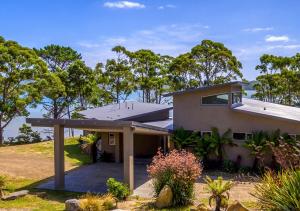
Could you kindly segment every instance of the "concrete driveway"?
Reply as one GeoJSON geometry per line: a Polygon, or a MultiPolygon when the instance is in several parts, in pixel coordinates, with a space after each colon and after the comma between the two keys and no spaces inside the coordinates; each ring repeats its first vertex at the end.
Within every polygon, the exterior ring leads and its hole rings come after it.
{"type": "MultiPolygon", "coordinates": [[[[111,163],[99,162],[99,163],[88,165],[83,166],[66,172],[65,177],[65,191],[81,192],[104,193],[107,191],[106,184],[107,179],[111,177],[119,181],[123,181],[123,163],[111,163]]],[[[151,184],[151,182],[148,177],[145,164],[135,164],[135,186],[134,195],[138,195],[142,197],[151,197],[153,194],[151,184]]],[[[37,188],[44,189],[54,189],[54,181],[55,180],[51,179],[46,182],[39,185],[37,188]]]]}

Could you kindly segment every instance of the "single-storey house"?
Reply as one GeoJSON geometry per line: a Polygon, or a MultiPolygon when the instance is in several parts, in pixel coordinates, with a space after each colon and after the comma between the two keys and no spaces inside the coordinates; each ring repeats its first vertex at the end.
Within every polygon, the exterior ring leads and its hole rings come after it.
{"type": "MultiPolygon", "coordinates": [[[[85,119],[76,120],[60,119],[56,120],[52,119],[46,119],[28,118],[27,122],[34,126],[54,127],[55,159],[55,185],[57,189],[64,188],[64,155],[63,151],[64,141],[64,128],[76,128],[88,131],[95,131],[101,136],[101,144],[100,149],[110,154],[114,162],[122,162],[124,166],[124,179],[132,190],[134,186],[134,159],[152,157],[157,151],[159,147],[166,151],[171,147],[169,137],[173,130],[181,127],[185,129],[205,133],[210,133],[212,127],[217,127],[221,133],[225,132],[228,128],[232,130],[232,137],[237,144],[241,145],[246,138],[251,138],[252,133],[259,130],[270,131],[280,130],[287,133],[296,138],[300,138],[300,108],[281,105],[250,99],[242,98],[242,82],[232,82],[224,84],[197,88],[180,91],[167,94],[166,97],[173,97],[173,106],[135,102],[127,102],[109,105],[80,112],[85,119]]],[[[243,147],[227,148],[228,159],[236,160],[237,155],[243,156],[242,165],[250,165],[252,162],[249,157],[249,152],[243,147]]]]}

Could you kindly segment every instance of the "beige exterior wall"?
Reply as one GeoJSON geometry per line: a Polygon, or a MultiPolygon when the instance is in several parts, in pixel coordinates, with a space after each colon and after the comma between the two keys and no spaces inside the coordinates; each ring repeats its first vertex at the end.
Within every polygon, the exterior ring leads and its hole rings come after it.
{"type": "MultiPolygon", "coordinates": [[[[153,157],[156,153],[159,147],[162,147],[162,136],[154,135],[134,134],[134,156],[137,158],[148,158],[153,157]]],[[[121,133],[114,133],[116,138],[116,145],[109,145],[108,134],[110,133],[104,132],[98,134],[102,135],[101,136],[102,144],[102,150],[112,155],[112,159],[117,162],[121,162],[123,157],[123,134],[121,133]]]]}
{"type": "Polygon", "coordinates": [[[140,158],[138,157],[145,158],[152,158],[156,153],[159,147],[162,147],[162,138],[161,136],[153,135],[149,135],[135,134],[134,137],[134,153],[135,157],[140,158]]]}
{"type": "MultiPolygon", "coordinates": [[[[300,134],[300,124],[295,122],[263,116],[260,116],[252,114],[239,112],[233,110],[227,105],[201,105],[201,96],[206,96],[210,95],[230,92],[231,90],[238,91],[242,89],[239,87],[232,87],[228,86],[209,90],[186,93],[173,96],[173,100],[174,112],[173,110],[174,127],[177,128],[182,127],[187,130],[202,131],[210,131],[212,127],[217,127],[221,134],[230,128],[233,132],[250,133],[261,130],[268,131],[273,131],[279,128],[282,132],[286,132],[290,134],[300,134]]],[[[252,163],[251,158],[249,160],[249,152],[245,148],[240,146],[241,147],[231,147],[226,150],[229,159],[236,161],[237,155],[242,155],[242,162],[244,165],[248,165],[252,163]]],[[[237,144],[242,145],[243,141],[235,141],[237,144]]]]}

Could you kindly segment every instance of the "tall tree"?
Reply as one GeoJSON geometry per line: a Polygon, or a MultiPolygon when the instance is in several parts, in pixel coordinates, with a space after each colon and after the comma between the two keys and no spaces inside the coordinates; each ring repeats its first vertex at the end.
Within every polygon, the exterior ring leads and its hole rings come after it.
{"type": "Polygon", "coordinates": [[[297,66],[297,55],[293,57],[284,57],[264,54],[260,59],[260,64],[256,66],[256,70],[260,70],[260,74],[257,78],[258,83],[254,86],[256,90],[256,94],[254,96],[259,99],[270,102],[283,104],[288,105],[295,105],[299,102],[298,98],[300,89],[300,78],[299,76],[300,72],[297,66]]]}
{"type": "Polygon", "coordinates": [[[136,82],[138,87],[138,89],[142,91],[142,102],[145,102],[150,103],[156,101],[154,100],[156,99],[151,96],[153,90],[155,90],[159,66],[159,62],[160,56],[149,50],[142,49],[137,51],[129,53],[133,67],[136,78],[136,82]]]}
{"type": "Polygon", "coordinates": [[[76,110],[81,110],[86,109],[89,105],[94,106],[99,104],[102,99],[100,94],[102,90],[100,88],[97,83],[97,72],[89,67],[81,60],[77,60],[68,67],[67,71],[68,75],[67,80],[65,86],[67,86],[67,98],[69,103],[73,103],[76,110]]]}
{"type": "Polygon", "coordinates": [[[111,96],[111,98],[114,102],[118,103],[121,101],[125,101],[128,97],[135,89],[134,80],[134,76],[131,70],[129,59],[127,55],[127,51],[124,47],[120,46],[116,46],[111,50],[116,53],[117,57],[116,59],[108,59],[105,66],[105,71],[103,74],[103,81],[101,82],[105,83],[106,89],[110,91],[109,92],[111,96]]]}
{"type": "MultiPolygon", "coordinates": [[[[169,91],[175,91],[187,89],[192,87],[196,87],[200,85],[200,81],[203,81],[201,80],[196,80],[193,74],[195,72],[196,66],[195,60],[193,59],[191,54],[190,53],[186,53],[180,55],[174,59],[170,65],[168,76],[170,80],[170,81],[169,85],[171,90],[169,91]]],[[[198,76],[201,77],[201,75],[198,76]]]]}
{"type": "Polygon", "coordinates": [[[154,82],[154,97],[155,103],[159,104],[164,103],[163,101],[163,97],[162,97],[164,93],[170,90],[170,86],[169,75],[170,66],[174,58],[170,56],[166,55],[158,55],[159,57],[157,73],[156,79],[155,77],[154,82]]]}
{"type": "Polygon", "coordinates": [[[70,98],[72,95],[72,101],[76,99],[73,96],[73,92],[72,87],[66,85],[68,82],[68,69],[72,63],[78,60],[81,60],[81,55],[71,48],[57,45],[49,45],[39,50],[35,49],[35,50],[41,58],[45,61],[47,65],[49,70],[56,76],[56,80],[61,81],[63,85],[59,87],[50,86],[45,94],[45,98],[42,103],[44,107],[44,109],[48,112],[46,116],[51,118],[58,119],[65,115],[67,111],[66,111],[70,104],[71,99],[70,98]]]}
{"type": "Polygon", "coordinates": [[[243,76],[240,70],[242,67],[242,65],[232,53],[232,52],[221,43],[208,40],[203,40],[200,45],[193,47],[191,51],[192,58],[195,60],[196,66],[194,70],[193,74],[198,81],[199,82],[199,86],[204,85],[210,85],[223,83],[238,79],[243,77],[243,76]]]}
{"type": "Polygon", "coordinates": [[[7,41],[2,37],[0,37],[0,144],[3,144],[3,130],[15,117],[22,116],[29,116],[28,106],[35,106],[41,99],[41,95],[43,88],[48,86],[47,81],[51,80],[50,75],[47,71],[46,64],[38,57],[34,51],[28,48],[24,47],[13,41],[7,41]]]}

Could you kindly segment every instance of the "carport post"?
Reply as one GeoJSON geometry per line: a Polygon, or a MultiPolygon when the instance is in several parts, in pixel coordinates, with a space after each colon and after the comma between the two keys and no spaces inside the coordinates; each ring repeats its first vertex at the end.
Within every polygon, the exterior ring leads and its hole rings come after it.
{"type": "Polygon", "coordinates": [[[163,136],[163,151],[165,155],[167,152],[167,139],[168,137],[167,136],[163,136]]]}
{"type": "Polygon", "coordinates": [[[54,180],[55,185],[55,189],[61,190],[59,189],[64,189],[65,183],[64,168],[65,170],[64,163],[64,127],[61,125],[54,125],[54,154],[55,174],[55,182],[54,180]]]}
{"type": "Polygon", "coordinates": [[[134,190],[134,140],[133,129],[130,127],[124,127],[123,130],[124,142],[123,147],[123,151],[124,159],[123,157],[124,163],[124,182],[127,183],[130,189],[130,190],[134,190]]]}

